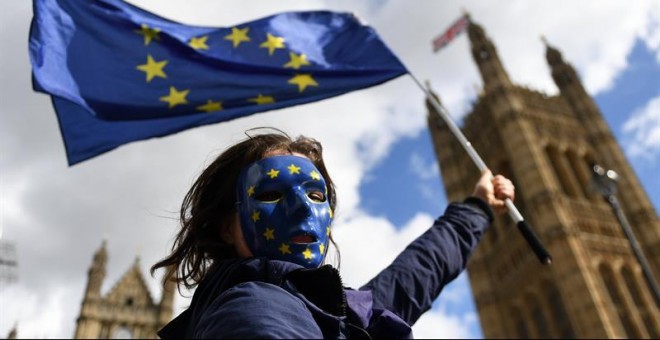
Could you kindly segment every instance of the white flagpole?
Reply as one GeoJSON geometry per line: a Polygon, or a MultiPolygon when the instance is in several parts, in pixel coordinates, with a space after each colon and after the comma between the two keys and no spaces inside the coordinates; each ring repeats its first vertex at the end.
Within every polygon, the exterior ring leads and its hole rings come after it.
{"type": "MultiPolygon", "coordinates": [[[[417,85],[425,94],[435,109],[439,116],[443,119],[454,135],[459,141],[479,170],[482,172],[488,169],[488,168],[471,144],[466,138],[460,129],[456,125],[445,108],[441,104],[420,82],[411,72],[408,72],[417,85]]],[[[549,265],[552,261],[551,257],[547,251],[524,218],[510,199],[506,199],[505,203],[508,209],[509,215],[516,223],[519,230],[527,242],[542,264],[549,265]]]]}

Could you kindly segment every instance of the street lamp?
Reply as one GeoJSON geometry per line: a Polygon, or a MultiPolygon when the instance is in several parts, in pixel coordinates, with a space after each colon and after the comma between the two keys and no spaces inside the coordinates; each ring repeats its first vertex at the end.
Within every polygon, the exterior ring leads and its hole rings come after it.
{"type": "Polygon", "coordinates": [[[593,172],[592,183],[592,188],[599,192],[611,206],[624,231],[637,258],[642,267],[643,272],[652,291],[657,304],[660,304],[660,290],[647,261],[633,233],[629,223],[622,209],[616,196],[618,175],[615,171],[606,169],[595,163],[592,168],[593,172]]]}

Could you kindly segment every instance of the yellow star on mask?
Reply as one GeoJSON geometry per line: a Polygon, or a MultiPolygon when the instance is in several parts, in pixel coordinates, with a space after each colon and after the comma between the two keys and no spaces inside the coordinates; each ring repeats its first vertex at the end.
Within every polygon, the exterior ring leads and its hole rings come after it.
{"type": "Polygon", "coordinates": [[[211,100],[208,100],[206,104],[196,107],[197,110],[206,112],[208,113],[216,111],[219,111],[223,109],[222,104],[221,102],[215,102],[211,100]]]}
{"type": "Polygon", "coordinates": [[[283,66],[286,68],[300,69],[302,66],[306,66],[310,65],[309,61],[307,61],[306,56],[303,54],[298,55],[292,52],[290,52],[290,61],[286,64],[283,66]]]}
{"type": "Polygon", "coordinates": [[[273,103],[275,102],[274,98],[270,96],[264,96],[260,94],[257,96],[259,97],[247,99],[249,100],[247,101],[253,102],[259,105],[261,105],[273,103]]]}
{"type": "Polygon", "coordinates": [[[317,82],[312,78],[311,74],[297,74],[287,82],[290,84],[297,85],[299,89],[299,92],[303,92],[308,86],[319,86],[317,82]]]}
{"type": "Polygon", "coordinates": [[[319,246],[320,254],[324,254],[325,248],[324,244],[320,244],[319,246]]]}
{"type": "Polygon", "coordinates": [[[169,95],[167,96],[160,97],[160,101],[167,102],[170,109],[177,105],[182,104],[188,104],[186,97],[190,90],[189,89],[178,91],[175,87],[171,86],[169,95]]]}
{"type": "Polygon", "coordinates": [[[280,247],[278,248],[282,254],[291,254],[291,252],[289,248],[289,245],[282,243],[280,247]]]}
{"type": "Polygon", "coordinates": [[[278,175],[280,171],[279,170],[271,169],[269,169],[271,170],[267,172],[267,175],[272,179],[276,178],[278,175]]]}
{"type": "Polygon", "coordinates": [[[252,215],[252,218],[253,222],[257,222],[260,218],[260,212],[258,211],[254,211],[252,215]]]}
{"type": "Polygon", "coordinates": [[[250,196],[254,195],[255,191],[255,186],[250,186],[247,190],[248,197],[252,197],[250,196]]]}
{"type": "Polygon", "coordinates": [[[265,232],[263,234],[266,240],[271,240],[275,238],[274,235],[274,229],[268,228],[266,228],[265,232]]]}
{"type": "Polygon", "coordinates": [[[307,248],[306,250],[302,252],[303,255],[305,259],[311,259],[313,256],[312,252],[307,248]]]}
{"type": "Polygon", "coordinates": [[[286,168],[288,169],[290,174],[300,174],[300,168],[293,164],[292,164],[286,168]]]}
{"type": "Polygon", "coordinates": [[[311,178],[315,180],[320,180],[320,174],[315,171],[312,171],[310,174],[311,178]]]}
{"type": "Polygon", "coordinates": [[[148,55],[146,64],[139,65],[135,68],[146,73],[146,81],[149,82],[155,77],[167,78],[167,77],[163,70],[163,69],[168,62],[167,60],[159,61],[158,62],[153,59],[151,55],[148,55]]]}
{"type": "Polygon", "coordinates": [[[200,37],[192,37],[189,43],[189,46],[196,50],[202,49],[204,50],[208,50],[209,48],[206,44],[206,42],[208,38],[208,36],[204,36],[200,37]]]}
{"type": "Polygon", "coordinates": [[[284,38],[274,36],[269,33],[267,35],[267,40],[258,46],[261,48],[268,48],[269,54],[270,55],[272,55],[276,49],[280,48],[284,48],[284,38]]]}
{"type": "Polygon", "coordinates": [[[158,34],[160,31],[160,29],[153,28],[149,28],[149,26],[145,24],[142,24],[140,30],[135,30],[134,32],[144,36],[144,42],[145,46],[149,44],[152,40],[160,40],[160,36],[159,38],[158,34]]]}
{"type": "Polygon", "coordinates": [[[247,42],[251,40],[248,36],[249,27],[248,27],[241,29],[234,27],[232,29],[232,33],[224,37],[225,40],[229,40],[232,41],[233,45],[234,48],[238,47],[241,42],[247,42]]]}

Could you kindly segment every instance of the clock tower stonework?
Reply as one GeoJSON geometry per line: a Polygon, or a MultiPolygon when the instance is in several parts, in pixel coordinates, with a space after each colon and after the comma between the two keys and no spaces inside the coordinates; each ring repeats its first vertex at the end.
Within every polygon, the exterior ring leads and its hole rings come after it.
{"type": "MultiPolygon", "coordinates": [[[[482,77],[484,88],[463,122],[462,131],[494,173],[501,173],[513,180],[516,187],[516,205],[553,257],[553,264],[546,266],[540,263],[508,216],[498,217],[468,262],[468,272],[484,336],[490,338],[660,338],[660,311],[652,289],[613,209],[592,187],[593,165],[598,164],[619,174],[617,197],[656,280],[660,281],[660,221],[654,208],[594,101],[585,90],[577,73],[556,48],[546,44],[546,58],[553,78],[560,92],[552,96],[512,84],[493,43],[480,25],[471,22],[468,29],[472,55],[482,77]]],[[[466,152],[431,105],[427,105],[429,127],[448,199],[454,202],[469,194],[479,174],[466,152]]]]}

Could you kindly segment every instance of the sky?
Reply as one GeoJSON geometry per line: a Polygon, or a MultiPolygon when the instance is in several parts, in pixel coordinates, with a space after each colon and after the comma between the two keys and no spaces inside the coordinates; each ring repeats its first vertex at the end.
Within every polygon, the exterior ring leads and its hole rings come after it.
{"type": "MultiPolygon", "coordinates": [[[[153,298],[160,299],[159,272],[153,280],[146,274],[149,267],[168,253],[178,227],[177,212],[183,197],[198,174],[226,147],[244,138],[244,131],[255,126],[274,126],[294,135],[308,135],[324,144],[326,164],[336,184],[339,201],[333,232],[341,251],[341,272],[345,285],[357,287],[367,282],[442,213],[447,203],[426,124],[424,95],[407,75],[381,85],[321,101],[185,131],[166,137],[131,143],[69,168],[49,96],[32,91],[27,42],[32,9],[29,1],[1,1],[0,6],[0,134],[0,241],[16,245],[17,282],[0,284],[0,336],[5,336],[16,323],[20,338],[72,338],[92,255],[106,238],[109,257],[103,291],[107,292],[138,257],[153,298]]],[[[468,112],[483,83],[470,56],[467,35],[462,34],[440,52],[433,54],[430,42],[466,10],[495,43],[501,59],[513,82],[552,95],[558,92],[549,73],[541,36],[562,52],[565,60],[572,64],[600,108],[657,211],[660,206],[660,72],[660,1],[525,1],[421,1],[399,0],[361,1],[294,1],[130,0],[134,4],[173,20],[188,24],[227,27],[283,11],[324,9],[353,12],[370,24],[417,78],[429,81],[457,122],[468,112]]],[[[466,274],[461,275],[443,291],[432,308],[412,327],[417,338],[483,338],[466,274]]],[[[180,313],[189,301],[190,294],[176,299],[176,314],[180,313]]]]}

